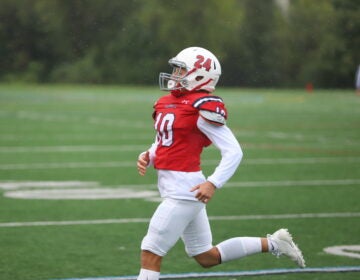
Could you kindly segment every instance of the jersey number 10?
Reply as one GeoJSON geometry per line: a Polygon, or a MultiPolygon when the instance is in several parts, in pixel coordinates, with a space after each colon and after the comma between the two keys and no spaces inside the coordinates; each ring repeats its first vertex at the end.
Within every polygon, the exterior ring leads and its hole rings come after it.
{"type": "Polygon", "coordinates": [[[157,143],[160,145],[168,147],[172,145],[173,141],[173,126],[175,118],[175,115],[172,113],[168,113],[163,116],[163,115],[164,114],[160,113],[156,116],[155,126],[154,124],[155,129],[157,132],[157,143]]]}

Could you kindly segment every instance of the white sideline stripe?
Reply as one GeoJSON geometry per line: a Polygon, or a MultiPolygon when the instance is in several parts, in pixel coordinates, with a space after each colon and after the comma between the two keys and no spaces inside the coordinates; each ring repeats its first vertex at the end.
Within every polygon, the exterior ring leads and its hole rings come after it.
{"type": "MultiPolygon", "coordinates": [[[[228,277],[251,276],[274,275],[288,274],[307,273],[330,273],[353,272],[360,272],[360,266],[344,266],[342,267],[323,267],[311,268],[277,269],[258,270],[250,271],[242,271],[220,272],[194,272],[178,274],[164,274],[160,276],[160,279],[186,279],[195,278],[202,279],[200,278],[223,277],[228,277]]],[[[134,276],[115,276],[101,277],[79,278],[75,278],[53,279],[51,280],[136,280],[138,276],[132,275],[134,276]]]]}
{"type": "MultiPolygon", "coordinates": [[[[345,218],[360,217],[360,212],[341,212],[339,213],[313,213],[291,214],[258,215],[250,215],[228,216],[209,216],[209,219],[215,221],[252,220],[258,220],[281,219],[297,219],[320,218],[345,218]]],[[[0,223],[0,227],[6,228],[7,227],[21,227],[44,226],[56,226],[79,225],[111,224],[141,223],[147,223],[151,220],[148,218],[125,218],[121,219],[114,219],[92,220],[65,221],[46,221],[24,222],[18,222],[0,223]]]]}
{"type": "MultiPolygon", "coordinates": [[[[126,161],[118,162],[120,161],[102,162],[75,162],[53,163],[44,163],[12,164],[0,164],[0,170],[20,170],[49,169],[64,169],[87,168],[106,168],[129,167],[136,167],[136,159],[133,161],[126,161]]],[[[341,164],[350,163],[355,163],[360,162],[360,157],[330,157],[328,158],[298,158],[294,159],[284,158],[273,159],[269,158],[249,159],[245,159],[242,164],[248,165],[252,165],[293,164],[320,164],[337,163],[341,164]]],[[[219,163],[219,160],[205,160],[202,165],[204,166],[215,165],[219,163]]],[[[133,151],[130,145],[128,150],[124,149],[124,151],[133,151]]]]}

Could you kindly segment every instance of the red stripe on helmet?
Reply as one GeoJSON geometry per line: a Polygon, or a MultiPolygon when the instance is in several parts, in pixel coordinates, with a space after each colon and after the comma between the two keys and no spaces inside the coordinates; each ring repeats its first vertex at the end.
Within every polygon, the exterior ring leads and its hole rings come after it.
{"type": "Polygon", "coordinates": [[[192,70],[188,71],[184,77],[186,77],[191,74],[197,70],[197,68],[193,68],[192,70]]]}
{"type": "Polygon", "coordinates": [[[209,80],[197,86],[193,89],[194,91],[199,89],[205,85],[206,85],[212,81],[214,79],[209,79],[209,80]]]}

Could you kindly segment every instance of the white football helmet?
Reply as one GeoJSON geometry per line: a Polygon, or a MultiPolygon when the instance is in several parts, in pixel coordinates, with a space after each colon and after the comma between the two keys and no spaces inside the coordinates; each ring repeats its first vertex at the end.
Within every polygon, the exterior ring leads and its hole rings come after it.
{"type": "Polygon", "coordinates": [[[209,51],[200,47],[190,47],[183,50],[174,57],[169,60],[169,64],[173,67],[173,74],[164,73],[160,73],[159,80],[160,90],[175,91],[183,89],[190,91],[199,91],[203,90],[209,92],[213,92],[221,74],[221,66],[217,58],[209,51]]]}

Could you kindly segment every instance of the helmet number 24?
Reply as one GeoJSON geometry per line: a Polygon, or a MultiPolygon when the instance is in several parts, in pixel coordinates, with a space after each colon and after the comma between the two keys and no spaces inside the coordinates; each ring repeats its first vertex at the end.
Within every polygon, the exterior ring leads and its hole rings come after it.
{"type": "Polygon", "coordinates": [[[205,68],[205,70],[209,72],[211,68],[211,64],[212,60],[209,58],[208,57],[205,61],[205,57],[201,55],[198,55],[196,56],[197,60],[194,64],[194,67],[198,69],[205,68]]]}

